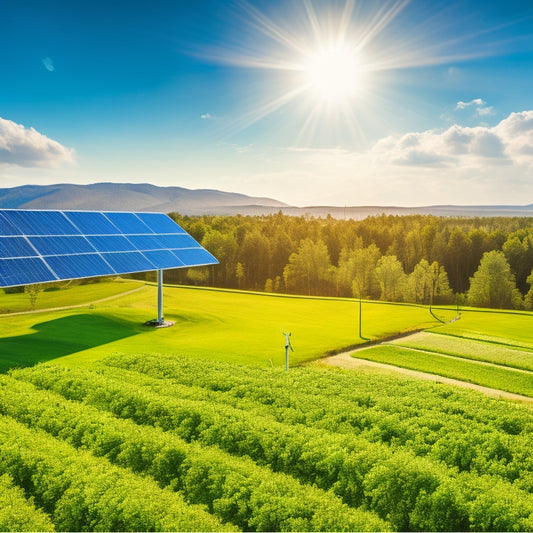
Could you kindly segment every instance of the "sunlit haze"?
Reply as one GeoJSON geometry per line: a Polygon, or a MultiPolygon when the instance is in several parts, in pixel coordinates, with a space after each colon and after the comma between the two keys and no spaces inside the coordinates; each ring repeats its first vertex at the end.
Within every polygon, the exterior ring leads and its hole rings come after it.
{"type": "Polygon", "coordinates": [[[533,3],[529,0],[430,2],[422,0],[314,0],[153,2],[44,2],[33,0],[3,6],[0,22],[0,44],[4,53],[0,89],[0,188],[31,184],[121,182],[214,189],[275,198],[293,205],[336,205],[533,204],[533,3]]]}

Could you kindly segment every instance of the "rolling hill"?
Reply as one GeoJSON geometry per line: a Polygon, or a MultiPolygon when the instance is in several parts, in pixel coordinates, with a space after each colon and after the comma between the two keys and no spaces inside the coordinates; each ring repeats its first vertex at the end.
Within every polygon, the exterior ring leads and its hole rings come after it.
{"type": "Polygon", "coordinates": [[[481,217],[503,216],[533,217],[533,204],[520,206],[504,205],[491,206],[475,205],[468,206],[454,205],[442,205],[407,207],[397,206],[308,206],[302,207],[292,206],[275,199],[264,197],[254,197],[243,194],[210,189],[189,189],[181,187],[160,187],[150,184],[108,183],[95,183],[88,185],[62,184],[50,185],[27,185],[10,188],[0,188],[0,208],[43,209],[122,210],[161,212],[178,212],[185,215],[202,215],[206,214],[221,215],[266,215],[282,211],[285,215],[325,217],[363,219],[369,216],[390,215],[409,215],[414,214],[444,216],[481,217]]]}

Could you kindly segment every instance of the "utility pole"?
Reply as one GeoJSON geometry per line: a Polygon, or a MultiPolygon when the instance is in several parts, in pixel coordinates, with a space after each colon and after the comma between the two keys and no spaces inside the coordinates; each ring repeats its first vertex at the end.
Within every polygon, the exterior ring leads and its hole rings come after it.
{"type": "Polygon", "coordinates": [[[360,295],[359,300],[359,336],[362,340],[363,339],[362,332],[362,299],[360,295]]]}

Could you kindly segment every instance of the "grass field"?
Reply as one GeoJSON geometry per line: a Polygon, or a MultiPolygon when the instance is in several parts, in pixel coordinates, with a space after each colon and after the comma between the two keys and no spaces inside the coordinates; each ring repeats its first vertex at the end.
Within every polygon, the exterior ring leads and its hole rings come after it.
{"type": "Polygon", "coordinates": [[[478,341],[467,338],[427,332],[420,332],[405,339],[401,339],[391,342],[395,345],[449,355],[501,365],[520,369],[533,370],[533,352],[519,346],[514,348],[494,342],[478,341]]]}
{"type": "MultiPolygon", "coordinates": [[[[116,281],[110,282],[95,283],[84,285],[70,285],[66,281],[63,288],[59,290],[56,286],[52,286],[42,292],[38,297],[36,303],[36,310],[45,310],[58,307],[78,305],[93,301],[111,297],[139,287],[139,282],[117,279],[116,281]]],[[[31,310],[29,298],[26,295],[18,293],[12,294],[5,294],[0,290],[0,314],[6,313],[25,312],[31,310]]]]}
{"type": "MultiPolygon", "coordinates": [[[[95,300],[116,295],[117,287],[124,291],[137,287],[138,291],[103,302],[79,308],[13,316],[0,315],[0,369],[5,370],[15,364],[27,365],[60,358],[62,363],[77,364],[94,361],[113,353],[163,353],[275,366],[284,365],[284,330],[291,332],[294,351],[290,355],[293,363],[314,359],[331,350],[337,350],[364,342],[358,336],[358,303],[351,300],[294,297],[169,286],[164,289],[165,318],[176,322],[174,327],[155,330],[144,326],[144,322],[155,317],[157,305],[157,290],[155,286],[130,282],[118,284],[111,282],[54,291],[53,307],[70,305],[90,296],[87,287],[95,287],[95,300]]],[[[363,303],[363,334],[371,339],[385,337],[404,331],[433,326],[438,324],[424,307],[376,303],[363,303]]],[[[0,307],[4,298],[9,300],[14,308],[22,308],[28,298],[23,294],[0,296],[0,307]]]]}
{"type": "Polygon", "coordinates": [[[358,351],[353,356],[354,357],[393,365],[469,382],[492,388],[533,397],[533,373],[511,369],[500,366],[489,365],[470,360],[433,353],[429,353],[418,350],[389,345],[382,345],[358,351]]]}

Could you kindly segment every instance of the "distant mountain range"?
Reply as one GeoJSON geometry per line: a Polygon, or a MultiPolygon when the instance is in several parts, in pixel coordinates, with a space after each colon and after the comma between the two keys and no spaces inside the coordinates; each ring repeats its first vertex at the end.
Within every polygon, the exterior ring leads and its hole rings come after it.
{"type": "Polygon", "coordinates": [[[280,211],[288,215],[311,215],[317,217],[326,217],[362,219],[370,216],[384,214],[388,215],[429,214],[440,216],[465,216],[469,217],[512,216],[533,217],[533,204],[521,206],[468,206],[444,205],[412,207],[378,206],[319,206],[295,207],[274,199],[208,189],[193,190],[180,187],[160,187],[149,184],[98,183],[89,185],[62,184],[41,186],[29,185],[11,188],[0,188],[0,208],[50,209],[113,210],[162,212],[178,212],[185,215],[200,215],[204,214],[225,215],[241,214],[246,215],[256,215],[276,213],[280,211]]]}

